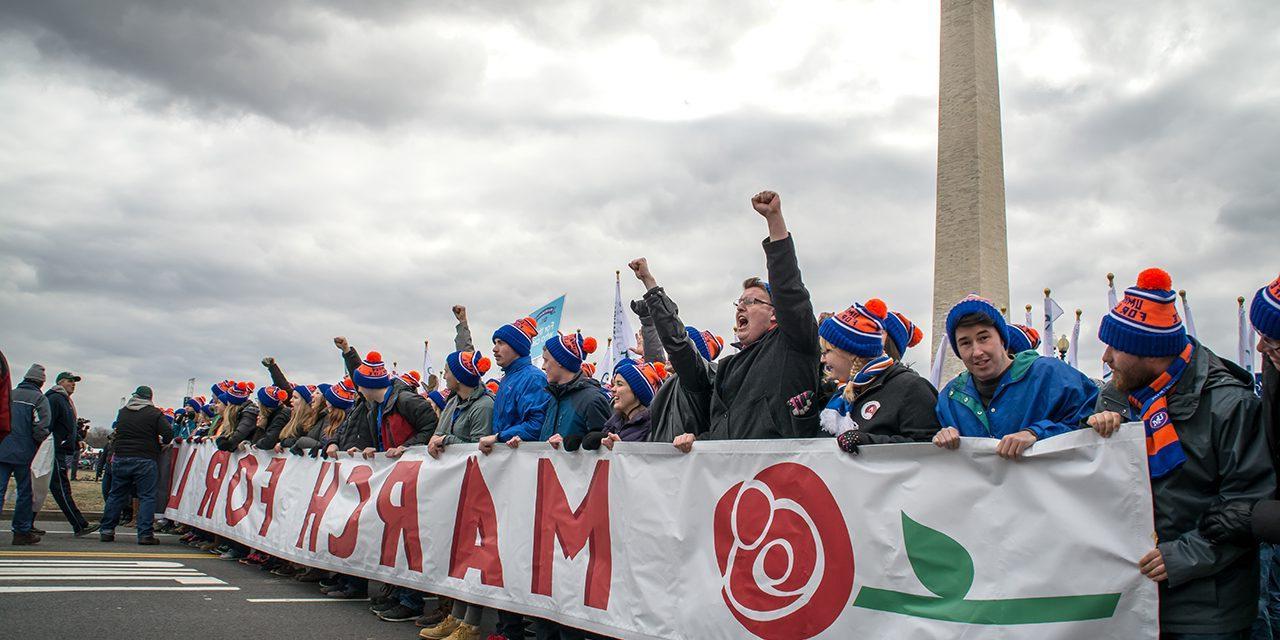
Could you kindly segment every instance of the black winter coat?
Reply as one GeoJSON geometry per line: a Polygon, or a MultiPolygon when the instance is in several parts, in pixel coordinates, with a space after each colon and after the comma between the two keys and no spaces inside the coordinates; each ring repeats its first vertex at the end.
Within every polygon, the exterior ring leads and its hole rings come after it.
{"type": "MultiPolygon", "coordinates": [[[[856,399],[849,417],[863,436],[864,442],[874,444],[917,442],[930,442],[941,428],[935,411],[937,392],[930,383],[910,368],[900,363],[896,363],[876,378],[856,399]]],[[[821,413],[831,396],[814,399],[811,411],[802,417],[792,417],[798,431],[812,430],[815,424],[822,429],[821,413]]]]}

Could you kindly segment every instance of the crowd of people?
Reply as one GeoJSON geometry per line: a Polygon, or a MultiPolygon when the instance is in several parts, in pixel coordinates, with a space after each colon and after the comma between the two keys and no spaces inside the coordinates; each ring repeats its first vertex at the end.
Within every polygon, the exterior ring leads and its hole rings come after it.
{"type": "MultiPolygon", "coordinates": [[[[464,306],[456,306],[457,334],[440,381],[414,372],[395,375],[376,350],[361,355],[343,337],[334,338],[349,375],[331,384],[307,385],[292,381],[272,357],[263,359],[271,384],[224,380],[172,412],[154,406],[151,389],[139,386],[117,418],[111,453],[112,487],[98,532],[103,541],[113,540],[122,509],[136,493],[138,543],[152,544],[157,462],[163,443],[207,440],[226,452],[248,447],[296,455],[398,457],[414,446],[437,458],[446,448],[474,447],[483,453],[536,440],[568,452],[636,441],[663,442],[689,453],[698,441],[830,437],[840,450],[856,456],[864,446],[927,441],[954,450],[964,438],[996,438],[998,455],[1013,465],[1035,442],[1084,428],[1109,438],[1127,421],[1144,423],[1157,541],[1133,570],[1159,584],[1161,638],[1239,638],[1280,636],[1280,557],[1273,559],[1268,544],[1280,541],[1280,502],[1275,501],[1280,400],[1280,277],[1257,291],[1249,311],[1263,357],[1263,397],[1257,396],[1252,375],[1189,336],[1176,309],[1172,278],[1161,269],[1145,269],[1102,322],[1099,333],[1113,377],[1104,384],[1037,350],[1037,331],[1010,323],[992,302],[971,294],[949,311],[945,325],[949,347],[966,369],[938,390],[902,360],[923,338],[918,326],[878,298],[832,313],[815,314],[777,193],[765,191],[750,200],[769,230],[763,243],[768,277],[746,279],[734,308],[734,353],[725,353],[725,339],[684,323],[677,305],[641,257],[628,265],[646,292],[631,305],[641,323],[640,354],[617,363],[607,384],[597,380],[588,361],[598,341],[577,333],[552,337],[538,354],[531,353],[538,328],[533,318],[520,318],[493,331],[488,355],[476,347],[464,306]]],[[[481,628],[494,629],[488,638],[523,639],[528,625],[539,638],[585,638],[577,629],[402,588],[381,589],[363,579],[295,565],[203,531],[163,521],[160,528],[180,533],[184,543],[303,582],[315,582],[330,598],[373,598],[372,608],[383,621],[418,621],[420,638],[461,640],[481,637],[481,628]]],[[[9,432],[0,446],[0,487],[15,475],[19,492],[13,524],[15,545],[39,541],[31,529],[28,473],[23,469],[59,411],[60,394],[40,394],[44,370],[36,364],[12,393],[9,432]]],[[[75,521],[78,534],[96,525],[75,521]]]]}

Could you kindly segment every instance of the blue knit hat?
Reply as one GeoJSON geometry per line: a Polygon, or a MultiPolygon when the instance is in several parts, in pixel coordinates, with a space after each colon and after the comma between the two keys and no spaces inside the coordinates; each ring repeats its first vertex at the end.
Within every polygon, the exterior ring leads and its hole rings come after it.
{"type": "Polygon", "coordinates": [[[314,396],[314,392],[318,388],[305,385],[294,385],[293,392],[298,393],[305,403],[310,404],[314,396]]]}
{"type": "Polygon", "coordinates": [[[876,357],[882,355],[884,334],[878,318],[873,315],[875,311],[887,312],[883,302],[874,299],[867,302],[871,308],[861,305],[854,305],[843,311],[824,320],[819,327],[819,336],[836,348],[856,356],[865,357],[876,357]]]}
{"type": "Polygon", "coordinates": [[[1256,330],[1261,334],[1272,340],[1280,340],[1280,276],[1274,281],[1258,290],[1251,304],[1250,313],[1250,321],[1256,330]]]}
{"type": "Polygon", "coordinates": [[[1007,349],[1010,343],[1009,327],[1000,311],[988,300],[979,296],[975,293],[965,297],[949,311],[946,320],[946,330],[947,336],[954,353],[959,357],[958,349],[956,345],[955,330],[960,319],[972,313],[977,313],[988,317],[993,323],[1002,343],[1007,349]]]}
{"type": "Polygon", "coordinates": [[[187,409],[184,407],[179,407],[173,411],[175,419],[183,417],[187,414],[187,409]]]}
{"type": "Polygon", "coordinates": [[[283,403],[287,401],[289,397],[289,392],[281,388],[272,385],[258,389],[257,396],[260,405],[265,409],[269,410],[278,408],[283,403]]]}
{"type": "Polygon", "coordinates": [[[354,404],[356,397],[356,390],[350,378],[345,378],[336,385],[322,384],[318,386],[318,390],[332,407],[343,410],[350,410],[354,404]]]}
{"type": "Polygon", "coordinates": [[[459,383],[467,387],[479,387],[483,376],[491,367],[491,361],[478,352],[468,351],[456,351],[446,356],[446,364],[449,371],[459,383]]]}
{"type": "Polygon", "coordinates": [[[709,362],[714,362],[723,350],[724,346],[724,342],[723,338],[716,336],[709,331],[700,331],[691,326],[686,326],[686,332],[689,337],[702,357],[709,362]]]}
{"type": "Polygon", "coordinates": [[[580,332],[568,336],[559,334],[553,339],[547,341],[544,347],[548,354],[563,367],[572,372],[579,372],[584,359],[596,350],[597,342],[593,337],[584,337],[580,332]]]}
{"type": "Polygon", "coordinates": [[[614,374],[622,376],[642,406],[648,407],[666,376],[666,371],[662,363],[651,363],[625,358],[615,366],[614,374]]]}
{"type": "Polygon", "coordinates": [[[206,415],[206,416],[211,418],[215,415],[215,411],[211,402],[202,406],[200,411],[206,415]]]}
{"type": "Polygon", "coordinates": [[[370,351],[360,365],[356,367],[351,376],[356,386],[371,389],[379,389],[391,386],[392,378],[383,361],[382,355],[376,351],[370,351]]]}
{"type": "Polygon", "coordinates": [[[443,410],[447,403],[451,393],[447,388],[442,390],[434,390],[426,394],[427,399],[433,403],[437,408],[439,410],[443,410]]]}
{"type": "Polygon", "coordinates": [[[184,400],[184,405],[188,408],[190,408],[192,413],[199,411],[206,403],[206,399],[202,396],[198,396],[196,397],[189,397],[184,400]]]}
{"type": "Polygon", "coordinates": [[[536,319],[529,317],[524,317],[497,329],[493,335],[493,340],[501,340],[507,344],[521,357],[529,357],[532,346],[532,340],[536,337],[538,332],[536,319]]]}
{"type": "Polygon", "coordinates": [[[1115,349],[1133,355],[1145,357],[1177,356],[1186,346],[1188,340],[1184,324],[1177,311],[1175,302],[1178,295],[1172,290],[1171,276],[1163,270],[1152,268],[1139,273],[1136,286],[1126,289],[1124,296],[1110,313],[1102,319],[1099,330],[1099,340],[1115,349]]]}
{"type": "Polygon", "coordinates": [[[221,382],[211,386],[211,393],[214,398],[228,405],[227,392],[233,384],[231,380],[224,380],[221,382]]]}
{"type": "Polygon", "coordinates": [[[243,405],[248,401],[256,385],[252,382],[235,382],[228,385],[223,399],[226,404],[243,405]]]}
{"type": "Polygon", "coordinates": [[[908,349],[920,343],[923,338],[923,331],[904,315],[895,311],[890,311],[880,323],[887,337],[893,342],[899,353],[905,354],[908,349]]]}
{"type": "Polygon", "coordinates": [[[1016,324],[1009,324],[1009,335],[1008,350],[1012,353],[1019,353],[1030,350],[1035,350],[1040,346],[1041,342],[1040,334],[1036,329],[1022,325],[1016,324]]]}

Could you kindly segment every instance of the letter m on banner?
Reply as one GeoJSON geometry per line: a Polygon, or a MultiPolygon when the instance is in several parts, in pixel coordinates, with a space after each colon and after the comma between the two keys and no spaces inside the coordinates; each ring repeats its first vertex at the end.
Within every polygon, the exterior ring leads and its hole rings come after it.
{"type": "Polygon", "coordinates": [[[598,460],[585,495],[576,510],[571,511],[567,497],[550,460],[544,457],[538,461],[536,510],[533,537],[532,581],[531,592],[551,597],[555,542],[558,541],[566,558],[574,558],[586,546],[590,555],[585,583],[584,605],[606,611],[610,594],[612,568],[608,490],[609,460],[598,460]]]}

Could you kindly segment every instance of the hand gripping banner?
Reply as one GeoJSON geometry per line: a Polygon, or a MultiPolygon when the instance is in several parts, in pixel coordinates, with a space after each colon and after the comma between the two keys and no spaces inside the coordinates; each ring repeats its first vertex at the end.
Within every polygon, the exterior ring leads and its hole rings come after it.
{"type": "Polygon", "coordinates": [[[258,451],[219,452],[211,445],[182,444],[169,461],[172,480],[164,506],[167,517],[231,538],[279,558],[556,621],[612,637],[653,639],[760,638],[767,640],[864,637],[1098,638],[1157,638],[1157,590],[1137,569],[1137,562],[1155,543],[1142,425],[1128,425],[1107,441],[1086,430],[1039,442],[1016,463],[995,455],[996,440],[965,439],[957,452],[921,443],[865,447],[857,457],[840,452],[831,440],[699,442],[687,456],[664,444],[619,444],[614,450],[563,452],[532,442],[484,456],[472,446],[452,446],[437,460],[414,449],[397,460],[343,456],[335,461],[258,451]]]}

